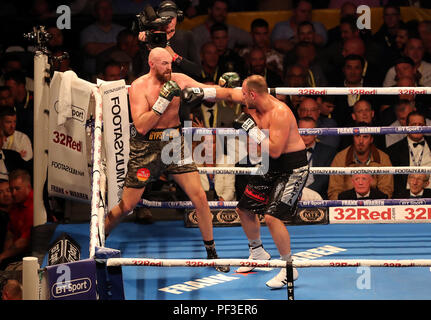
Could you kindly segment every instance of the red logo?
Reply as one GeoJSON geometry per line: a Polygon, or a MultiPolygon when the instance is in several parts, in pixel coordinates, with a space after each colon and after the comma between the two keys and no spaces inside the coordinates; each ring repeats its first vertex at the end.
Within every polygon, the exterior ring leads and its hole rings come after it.
{"type": "Polygon", "coordinates": [[[245,190],[245,195],[246,195],[255,200],[262,203],[267,204],[269,199],[268,198],[267,196],[261,193],[259,193],[253,190],[247,186],[245,190]]]}
{"type": "Polygon", "coordinates": [[[150,176],[150,172],[149,169],[145,168],[142,168],[137,171],[137,179],[140,181],[146,181],[148,180],[150,176]]]}

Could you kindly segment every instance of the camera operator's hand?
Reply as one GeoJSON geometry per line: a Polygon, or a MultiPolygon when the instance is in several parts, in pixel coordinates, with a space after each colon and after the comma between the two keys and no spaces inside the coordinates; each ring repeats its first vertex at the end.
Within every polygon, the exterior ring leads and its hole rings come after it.
{"type": "Polygon", "coordinates": [[[146,42],[146,32],[144,31],[140,32],[139,31],[138,39],[139,41],[146,42]]]}

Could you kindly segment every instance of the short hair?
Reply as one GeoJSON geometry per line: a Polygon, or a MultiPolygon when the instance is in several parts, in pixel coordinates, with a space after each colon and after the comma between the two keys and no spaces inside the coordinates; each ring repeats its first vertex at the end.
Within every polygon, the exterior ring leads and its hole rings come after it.
{"type": "Polygon", "coordinates": [[[344,67],[348,61],[360,61],[362,67],[364,67],[365,63],[365,61],[363,57],[359,55],[355,54],[349,54],[351,55],[347,55],[344,59],[344,65],[343,63],[344,67]]]}
{"type": "Polygon", "coordinates": [[[222,23],[216,23],[212,25],[210,29],[210,34],[213,35],[213,33],[219,31],[223,31],[228,32],[228,28],[226,24],[222,23]]]}
{"type": "Polygon", "coordinates": [[[252,75],[248,77],[243,81],[246,81],[246,86],[249,91],[251,90],[255,91],[260,94],[268,93],[268,87],[265,78],[259,75],[252,75]]]}
{"type": "Polygon", "coordinates": [[[0,118],[3,118],[5,116],[16,116],[16,112],[14,107],[6,106],[0,108],[0,118]]]}
{"type": "Polygon", "coordinates": [[[19,70],[14,70],[5,74],[4,77],[5,82],[9,80],[13,80],[18,83],[21,84],[25,85],[26,83],[26,76],[24,72],[19,70]]]}
{"type": "Polygon", "coordinates": [[[317,122],[314,118],[307,116],[303,117],[301,117],[299,118],[297,123],[299,124],[300,121],[313,122],[315,126],[317,126],[317,122]]]}
{"type": "Polygon", "coordinates": [[[405,56],[400,56],[402,57],[397,58],[394,63],[394,67],[395,66],[398,64],[404,63],[409,64],[414,67],[415,65],[414,61],[409,57],[405,56]]]}
{"type": "Polygon", "coordinates": [[[357,26],[357,17],[353,15],[349,15],[342,17],[340,20],[340,24],[348,24],[353,32],[359,30],[357,26]]]}
{"type": "Polygon", "coordinates": [[[254,19],[251,24],[251,30],[253,30],[255,28],[264,27],[269,28],[269,24],[268,23],[265,19],[259,18],[255,19],[254,19]]]}
{"type": "Polygon", "coordinates": [[[9,173],[9,181],[12,181],[17,179],[20,178],[23,180],[21,181],[28,182],[31,186],[32,182],[31,177],[28,171],[24,169],[16,169],[9,173]]]}
{"type": "Polygon", "coordinates": [[[410,118],[413,116],[419,116],[423,118],[424,120],[424,122],[426,122],[426,118],[424,114],[419,111],[415,111],[417,110],[410,112],[407,116],[406,121],[406,125],[409,125],[410,121],[410,118]]]}
{"type": "Polygon", "coordinates": [[[120,69],[122,68],[122,64],[119,62],[114,60],[110,60],[108,61],[104,64],[104,66],[103,71],[105,72],[107,67],[115,66],[120,68],[120,69]]]}
{"type": "Polygon", "coordinates": [[[309,25],[307,26],[311,26],[311,27],[314,32],[315,30],[313,23],[312,23],[308,21],[304,21],[302,22],[298,25],[297,29],[298,31],[301,27],[305,26],[309,25]]]}
{"type": "Polygon", "coordinates": [[[1,86],[0,87],[0,92],[6,91],[10,91],[10,87],[5,85],[1,86]]]}

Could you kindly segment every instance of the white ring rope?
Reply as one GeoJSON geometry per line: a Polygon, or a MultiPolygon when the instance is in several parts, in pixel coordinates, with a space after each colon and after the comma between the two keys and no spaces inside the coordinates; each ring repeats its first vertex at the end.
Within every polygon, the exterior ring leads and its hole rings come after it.
{"type": "MultiPolygon", "coordinates": [[[[215,259],[211,260],[205,259],[164,259],[142,258],[109,258],[106,261],[108,267],[113,266],[137,266],[170,267],[198,267],[233,266],[276,268],[282,268],[286,267],[286,262],[281,260],[262,260],[240,259],[215,259]]],[[[350,259],[317,260],[297,261],[293,260],[293,267],[301,268],[316,267],[356,267],[360,266],[371,267],[431,267],[431,259],[417,259],[395,260],[350,259]]]]}
{"type": "Polygon", "coordinates": [[[406,95],[421,94],[431,94],[431,87],[353,87],[349,88],[345,87],[324,87],[302,88],[278,87],[268,89],[270,93],[273,93],[281,95],[398,95],[402,94],[406,95]]]}
{"type": "MultiPolygon", "coordinates": [[[[378,175],[389,174],[412,174],[410,173],[419,174],[431,174],[431,167],[421,166],[399,166],[395,167],[310,167],[309,170],[310,174],[321,175],[342,175],[365,174],[374,174],[378,175]]],[[[252,175],[261,174],[265,167],[263,166],[259,166],[255,167],[197,167],[200,174],[227,174],[244,175],[248,174],[252,175]]]]}

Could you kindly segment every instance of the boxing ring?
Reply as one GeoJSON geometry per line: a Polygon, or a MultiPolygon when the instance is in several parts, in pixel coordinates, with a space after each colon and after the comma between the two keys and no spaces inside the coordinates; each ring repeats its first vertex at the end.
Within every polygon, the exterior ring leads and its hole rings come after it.
{"type": "MultiPolygon", "coordinates": [[[[95,259],[97,248],[113,247],[120,250],[122,258],[108,258],[102,261],[108,267],[123,267],[125,296],[127,300],[173,300],[177,299],[198,300],[219,300],[260,299],[281,300],[288,299],[391,299],[391,294],[384,290],[379,291],[382,284],[374,278],[381,277],[389,283],[397,277],[399,287],[392,299],[430,299],[431,295],[425,288],[431,284],[430,270],[431,262],[429,223],[431,219],[431,199],[416,200],[404,199],[399,200],[339,201],[324,200],[316,201],[299,201],[299,207],[313,207],[344,208],[352,210],[356,208],[375,208],[381,206],[404,209],[384,220],[382,214],[350,212],[357,220],[339,219],[330,213],[328,225],[287,226],[291,235],[293,260],[291,264],[277,259],[277,251],[266,227],[262,228],[262,239],[266,249],[272,254],[273,260],[261,260],[238,259],[238,257],[248,255],[247,240],[240,227],[214,228],[214,238],[219,256],[226,258],[210,260],[203,259],[204,250],[199,231],[195,229],[186,229],[177,222],[157,222],[151,226],[123,223],[116,227],[106,242],[103,225],[106,213],[106,199],[107,181],[102,162],[103,134],[102,100],[94,87],[93,94],[96,102],[93,132],[92,161],[92,190],[90,223],[78,226],[59,225],[53,238],[61,231],[67,231],[80,243],[83,251],[88,250],[88,259],[95,259]],[[285,290],[270,290],[263,285],[266,279],[274,275],[271,269],[286,268],[288,272],[288,284],[285,290]],[[227,274],[218,274],[213,266],[255,266],[257,271],[246,274],[238,274],[233,270],[227,274]],[[346,278],[352,283],[347,295],[340,290],[340,295],[328,293],[328,285],[336,292],[338,286],[345,287],[346,278]],[[292,267],[299,268],[300,278],[293,284],[292,267]],[[405,293],[403,278],[413,286],[410,295],[405,293]],[[224,293],[240,289],[243,293],[230,296],[224,293]],[[340,269],[351,269],[347,273],[340,269]],[[82,227],[88,231],[83,233],[82,227]],[[381,269],[393,270],[387,272],[381,269]]],[[[431,88],[399,87],[395,88],[272,88],[269,92],[284,95],[335,95],[358,94],[366,95],[431,94],[431,88]]],[[[368,133],[376,134],[431,133],[431,127],[364,127],[358,128],[328,128],[300,129],[300,134],[325,135],[340,135],[368,133]]],[[[431,173],[431,167],[385,167],[325,168],[311,167],[310,174],[351,174],[355,173],[388,174],[431,173]]],[[[236,174],[259,174],[259,168],[216,168],[199,168],[199,173],[236,174]]],[[[159,202],[143,200],[139,205],[155,208],[192,208],[191,202],[159,202]]],[[[242,134],[236,129],[204,129],[190,128],[186,129],[201,134],[242,134]]],[[[211,208],[235,208],[236,202],[218,202],[209,202],[211,208]]]]}

